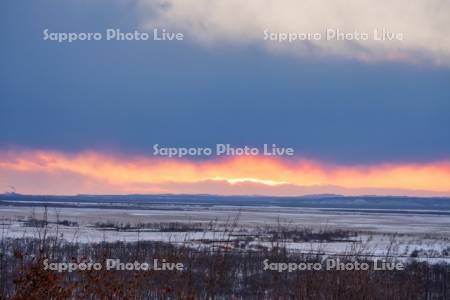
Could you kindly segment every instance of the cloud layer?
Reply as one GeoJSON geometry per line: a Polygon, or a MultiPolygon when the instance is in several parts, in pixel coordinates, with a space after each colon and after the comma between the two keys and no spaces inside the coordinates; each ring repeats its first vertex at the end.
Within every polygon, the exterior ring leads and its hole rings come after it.
{"type": "Polygon", "coordinates": [[[442,0],[381,0],[377,1],[367,0],[337,0],[333,1],[321,0],[249,0],[245,1],[237,0],[138,0],[143,8],[143,20],[145,28],[162,27],[183,31],[204,45],[212,45],[224,43],[243,45],[258,45],[272,51],[307,56],[329,56],[354,59],[365,61],[384,61],[389,60],[414,62],[429,61],[438,65],[450,65],[450,1],[442,0]],[[280,43],[272,41],[265,41],[263,32],[266,28],[271,32],[285,32],[308,33],[325,32],[327,28],[338,29],[345,33],[364,32],[373,33],[374,29],[385,29],[392,33],[402,33],[403,41],[376,41],[372,39],[361,41],[309,41],[289,43],[280,43]]]}
{"type": "Polygon", "coordinates": [[[288,196],[323,193],[336,193],[349,195],[362,194],[435,196],[450,196],[450,162],[419,164],[392,164],[357,166],[331,165],[316,161],[297,159],[291,161],[257,156],[231,157],[227,159],[200,161],[165,159],[150,157],[128,157],[97,152],[87,152],[76,154],[67,154],[60,152],[35,151],[2,152],[0,156],[0,185],[5,189],[9,186],[14,186],[20,193],[47,194],[66,194],[89,193],[93,194],[112,193],[191,193],[196,194],[207,193],[216,194],[273,195],[288,196]]]}

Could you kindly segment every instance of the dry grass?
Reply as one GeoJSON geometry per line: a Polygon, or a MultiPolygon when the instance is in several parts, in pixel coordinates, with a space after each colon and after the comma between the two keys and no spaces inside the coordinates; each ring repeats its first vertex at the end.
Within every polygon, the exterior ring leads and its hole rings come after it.
{"type": "MultiPolygon", "coordinates": [[[[450,278],[448,265],[431,265],[415,262],[409,263],[404,271],[304,271],[286,272],[268,271],[263,269],[263,260],[268,259],[272,262],[319,262],[323,257],[313,253],[295,253],[287,251],[276,238],[294,238],[305,239],[305,233],[282,228],[277,232],[271,232],[273,247],[252,251],[244,250],[232,246],[234,242],[230,239],[221,242],[225,247],[200,247],[196,248],[159,242],[143,242],[125,243],[121,242],[80,244],[66,242],[54,235],[49,236],[45,220],[40,223],[37,236],[33,239],[1,239],[0,244],[0,299],[173,299],[364,299],[450,299],[450,278]],[[78,271],[60,273],[44,269],[42,260],[47,259],[54,262],[84,262],[91,261],[104,263],[106,258],[117,258],[124,262],[151,262],[155,259],[184,263],[185,271],[108,271],[104,269],[97,271],[78,271]]],[[[351,260],[360,255],[356,251],[339,259],[344,260],[351,260]]],[[[228,232],[233,232],[236,228],[237,220],[232,220],[228,226],[228,232]]],[[[322,231],[323,237],[327,240],[334,239],[333,235],[322,231]]],[[[339,231],[338,236],[346,238],[349,233],[339,231]]],[[[306,232],[306,238],[310,237],[313,233],[306,232]]]]}

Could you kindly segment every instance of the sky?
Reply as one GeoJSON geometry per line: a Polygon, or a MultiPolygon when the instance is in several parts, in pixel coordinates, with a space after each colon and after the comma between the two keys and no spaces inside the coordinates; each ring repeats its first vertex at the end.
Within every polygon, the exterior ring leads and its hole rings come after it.
{"type": "Polygon", "coordinates": [[[355,1],[283,1],[189,0],[65,0],[26,0],[0,2],[0,192],[15,190],[20,193],[39,194],[201,193],[226,194],[298,195],[319,193],[442,196],[450,196],[450,18],[450,3],[446,1],[355,1]],[[261,148],[265,143],[294,148],[296,155],[275,157],[250,156],[168,157],[155,156],[152,149],[155,144],[171,147],[214,147],[217,143],[261,148]],[[75,41],[71,43],[45,40],[43,32],[104,32],[109,28],[117,28],[124,32],[139,31],[152,33],[154,28],[184,33],[183,41],[75,41]],[[326,32],[327,28],[350,32],[369,32],[384,29],[402,36],[402,40],[292,41],[264,40],[264,31],[273,33],[326,32]]]}

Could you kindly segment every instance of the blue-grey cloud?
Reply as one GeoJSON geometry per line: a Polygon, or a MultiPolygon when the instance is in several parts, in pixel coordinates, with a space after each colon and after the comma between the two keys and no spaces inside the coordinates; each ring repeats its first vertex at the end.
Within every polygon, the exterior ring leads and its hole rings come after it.
{"type": "Polygon", "coordinates": [[[116,26],[125,30],[139,27],[140,23],[132,11],[112,5],[77,5],[78,1],[44,1],[4,2],[0,4],[2,14],[0,62],[0,146],[18,145],[27,147],[71,151],[96,148],[116,148],[121,151],[149,153],[154,143],[173,146],[206,146],[218,143],[259,146],[263,143],[274,143],[295,148],[297,153],[307,157],[340,162],[404,161],[424,161],[448,159],[450,155],[450,85],[450,73],[447,69],[394,63],[370,65],[347,61],[294,59],[284,56],[274,56],[252,45],[240,48],[224,47],[205,49],[188,39],[182,43],[132,42],[87,42],[68,44],[49,43],[42,40],[42,29],[47,28],[57,31],[94,31],[116,26]]]}

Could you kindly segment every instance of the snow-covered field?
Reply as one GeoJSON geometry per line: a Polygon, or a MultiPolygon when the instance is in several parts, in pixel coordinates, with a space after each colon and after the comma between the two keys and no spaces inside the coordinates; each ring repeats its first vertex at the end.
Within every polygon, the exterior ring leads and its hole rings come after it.
{"type": "MultiPolygon", "coordinates": [[[[353,212],[344,210],[328,209],[233,206],[169,205],[160,205],[150,209],[127,209],[87,207],[47,208],[48,222],[64,221],[77,222],[77,226],[67,226],[50,224],[48,232],[52,235],[57,234],[68,241],[85,243],[107,241],[136,241],[140,240],[163,241],[186,244],[190,246],[204,246],[206,241],[219,241],[241,239],[247,236],[251,238],[246,245],[247,249],[255,249],[259,247],[273,247],[273,242],[261,238],[261,228],[265,226],[283,226],[321,230],[335,230],[339,229],[357,232],[357,236],[347,239],[328,242],[321,241],[295,242],[288,240],[279,242],[292,251],[338,254],[355,253],[362,255],[373,255],[377,256],[392,255],[405,258],[416,256],[434,261],[449,260],[450,244],[450,219],[449,215],[429,214],[423,211],[407,213],[391,211],[387,213],[379,212],[353,212]],[[213,222],[216,226],[214,230],[205,230],[201,232],[160,232],[153,229],[127,230],[116,230],[112,228],[99,228],[96,223],[130,224],[163,222],[198,223],[208,223],[213,222]],[[225,232],[223,228],[235,225],[235,233],[225,232]]],[[[42,234],[42,229],[25,225],[25,221],[33,217],[39,219],[43,217],[44,208],[32,206],[0,206],[1,238],[36,237],[42,234]]]]}

